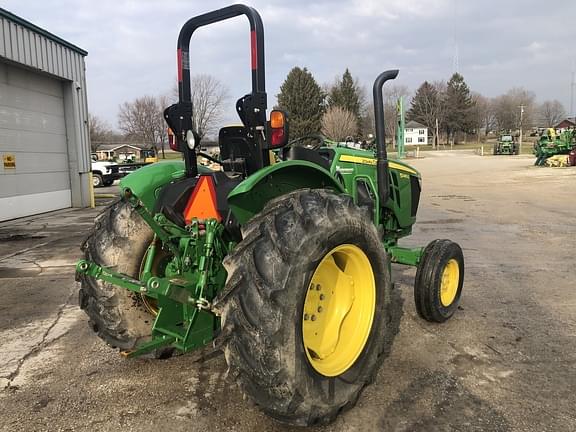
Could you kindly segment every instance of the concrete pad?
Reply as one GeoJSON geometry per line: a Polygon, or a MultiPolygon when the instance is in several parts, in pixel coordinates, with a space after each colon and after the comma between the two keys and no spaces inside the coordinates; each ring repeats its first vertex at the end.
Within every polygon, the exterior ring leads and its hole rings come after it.
{"type": "MultiPolygon", "coordinates": [[[[422,245],[436,238],[450,238],[462,245],[467,265],[461,310],[448,322],[440,326],[423,322],[414,311],[412,287],[415,269],[394,266],[399,311],[404,315],[390,356],[384,362],[375,382],[362,395],[356,407],[340,416],[334,424],[314,430],[329,431],[576,431],[576,380],[573,367],[576,361],[576,294],[574,278],[576,170],[532,167],[532,157],[480,157],[470,152],[423,152],[424,159],[408,161],[423,174],[423,194],[414,235],[404,241],[405,245],[422,245]]],[[[259,412],[226,376],[227,366],[221,354],[183,355],[165,361],[125,360],[91,333],[83,313],[78,309],[72,263],[80,256],[79,245],[99,210],[68,210],[0,224],[0,328],[0,403],[3,409],[0,430],[76,430],[96,431],[125,430],[158,431],[256,430],[286,431],[299,429],[282,426],[259,412]]]]}

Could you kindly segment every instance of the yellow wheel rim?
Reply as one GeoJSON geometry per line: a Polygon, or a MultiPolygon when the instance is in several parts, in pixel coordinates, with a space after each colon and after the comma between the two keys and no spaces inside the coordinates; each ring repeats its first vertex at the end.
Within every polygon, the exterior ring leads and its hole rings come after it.
{"type": "Polygon", "coordinates": [[[333,249],[321,260],[312,277],[304,303],[302,326],[303,340],[307,357],[314,370],[325,376],[337,376],[349,369],[359,357],[369,337],[374,316],[376,299],[376,287],[374,275],[369,259],[359,247],[349,244],[343,244],[333,249]]]}
{"type": "MultiPolygon", "coordinates": [[[[156,252],[152,266],[151,272],[153,276],[158,276],[163,277],[162,262],[168,258],[172,256],[157,245],[156,252]]],[[[154,316],[158,316],[158,309],[159,311],[157,300],[144,294],[140,294],[140,296],[146,309],[154,316]]],[[[147,249],[141,262],[139,272],[139,277],[141,278],[144,272],[144,268],[150,248],[147,249]]]]}
{"type": "Polygon", "coordinates": [[[459,266],[458,262],[454,259],[450,259],[447,263],[443,271],[441,280],[440,295],[440,299],[443,306],[446,307],[450,306],[453,302],[456,296],[458,288],[459,282],[459,266]]]}

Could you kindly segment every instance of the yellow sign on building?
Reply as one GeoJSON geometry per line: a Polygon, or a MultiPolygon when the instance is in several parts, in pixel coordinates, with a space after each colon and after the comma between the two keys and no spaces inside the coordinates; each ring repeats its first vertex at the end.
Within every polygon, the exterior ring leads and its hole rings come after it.
{"type": "Polygon", "coordinates": [[[16,159],[14,154],[3,154],[3,163],[4,169],[15,169],[16,167],[16,159]]]}

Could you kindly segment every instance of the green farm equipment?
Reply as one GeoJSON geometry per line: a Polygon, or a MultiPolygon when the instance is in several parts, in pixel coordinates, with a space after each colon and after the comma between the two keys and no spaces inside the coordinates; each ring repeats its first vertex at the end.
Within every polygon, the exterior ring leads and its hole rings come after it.
{"type": "Polygon", "coordinates": [[[511,134],[500,134],[498,141],[494,146],[493,153],[495,155],[517,155],[519,151],[518,143],[516,142],[515,137],[511,134]]]}
{"type": "Polygon", "coordinates": [[[165,118],[174,135],[173,148],[183,153],[183,161],[161,162],[146,166],[122,179],[120,199],[96,219],[94,228],[81,247],[86,255],[75,267],[80,286],[79,301],[95,333],[126,356],[164,357],[179,352],[190,352],[213,343],[223,349],[231,375],[237,379],[241,389],[267,414],[288,424],[307,425],[331,422],[342,410],[353,406],[363,388],[371,382],[393,343],[391,262],[417,267],[414,292],[417,313],[427,321],[441,323],[450,318],[459,306],[465,267],[461,247],[448,240],[436,240],[424,247],[401,247],[398,240],[411,234],[421,193],[421,176],[413,167],[387,158],[384,135],[382,86],[398,74],[397,69],[381,73],[373,85],[377,148],[375,152],[326,143],[289,143],[288,114],[272,109],[267,119],[263,25],[258,12],[244,5],[234,5],[192,18],[182,27],[177,44],[179,102],[165,109],[165,118]],[[189,51],[191,35],[200,27],[244,14],[250,23],[252,90],[235,104],[243,126],[223,127],[219,133],[221,171],[213,171],[197,163],[201,143],[192,123],[190,68],[196,60],[189,51]]]}
{"type": "Polygon", "coordinates": [[[574,149],[576,149],[576,129],[570,129],[563,131],[558,137],[553,128],[549,128],[546,133],[541,136],[539,140],[535,142],[533,152],[536,157],[534,165],[541,166],[546,165],[546,160],[555,155],[568,155],[574,149]]]}

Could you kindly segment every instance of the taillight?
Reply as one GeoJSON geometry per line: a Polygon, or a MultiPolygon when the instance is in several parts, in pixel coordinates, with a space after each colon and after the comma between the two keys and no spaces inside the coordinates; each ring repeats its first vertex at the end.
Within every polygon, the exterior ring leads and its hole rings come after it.
{"type": "Polygon", "coordinates": [[[284,112],[277,110],[272,110],[270,114],[270,125],[272,129],[277,129],[284,128],[285,122],[285,117],[284,112]]]}
{"type": "Polygon", "coordinates": [[[269,132],[268,130],[268,144],[269,148],[276,148],[284,146],[288,143],[288,127],[287,116],[285,112],[280,110],[273,110],[270,114],[270,120],[268,123],[269,132]]]}
{"type": "Polygon", "coordinates": [[[285,132],[283,128],[281,129],[272,129],[271,138],[270,143],[272,147],[278,147],[282,146],[285,140],[285,132]]]}
{"type": "Polygon", "coordinates": [[[171,128],[168,128],[167,130],[169,146],[173,151],[180,151],[177,140],[171,128]]]}

